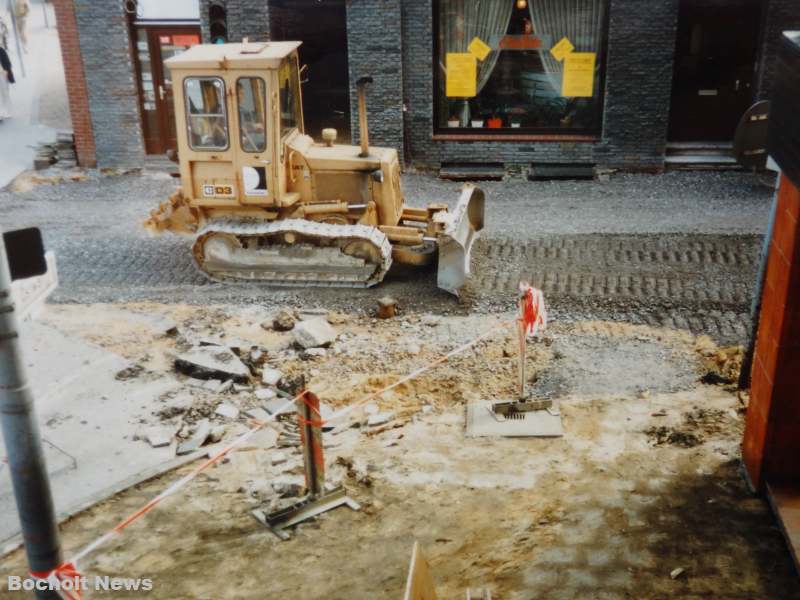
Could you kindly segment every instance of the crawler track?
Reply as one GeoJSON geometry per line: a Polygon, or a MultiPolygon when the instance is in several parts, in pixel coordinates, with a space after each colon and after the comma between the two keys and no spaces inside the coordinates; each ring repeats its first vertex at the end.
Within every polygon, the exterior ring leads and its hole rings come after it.
{"type": "Polygon", "coordinates": [[[274,286],[369,287],[380,282],[392,264],[391,246],[385,235],[376,228],[362,225],[344,225],[321,223],[305,220],[286,220],[271,222],[228,220],[212,220],[198,233],[192,251],[198,268],[212,280],[230,283],[243,282],[259,282],[274,286]]]}

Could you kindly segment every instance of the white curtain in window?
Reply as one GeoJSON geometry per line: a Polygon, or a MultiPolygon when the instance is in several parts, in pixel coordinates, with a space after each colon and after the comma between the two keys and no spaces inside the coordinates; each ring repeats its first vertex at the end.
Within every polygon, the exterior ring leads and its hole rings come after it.
{"type": "MultiPolygon", "coordinates": [[[[603,13],[605,0],[528,0],[528,4],[532,23],[535,34],[551,36],[554,45],[564,37],[568,38],[575,47],[575,52],[592,52],[599,53],[601,44],[603,13]]],[[[556,61],[549,49],[540,51],[543,66],[550,82],[556,92],[560,94],[562,88],[563,62],[556,61]]],[[[599,59],[596,64],[599,69],[599,59]]]]}
{"type": "MultiPolygon", "coordinates": [[[[509,26],[514,7],[514,0],[442,0],[443,11],[440,15],[440,47],[442,51],[441,59],[444,60],[447,53],[467,52],[469,44],[476,36],[487,43],[494,36],[506,34],[509,26]]],[[[477,83],[478,94],[483,89],[490,78],[498,59],[500,50],[493,49],[486,59],[478,62],[477,83]]],[[[465,101],[462,108],[461,125],[467,125],[469,120],[469,104],[465,101]]],[[[445,64],[439,65],[445,72],[445,64]]]]}

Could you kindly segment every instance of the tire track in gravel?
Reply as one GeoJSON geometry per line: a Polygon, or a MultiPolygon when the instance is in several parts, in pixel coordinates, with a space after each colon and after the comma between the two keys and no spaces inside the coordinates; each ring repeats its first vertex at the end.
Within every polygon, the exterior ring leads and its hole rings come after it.
{"type": "Polygon", "coordinates": [[[377,298],[387,293],[397,297],[407,309],[444,312],[504,310],[510,308],[519,281],[524,278],[542,289],[556,315],[566,318],[608,318],[691,330],[695,333],[706,333],[722,341],[740,341],[745,335],[762,237],[755,235],[654,234],[650,235],[586,234],[520,240],[501,237],[481,238],[474,250],[474,274],[467,300],[458,305],[435,287],[435,274],[431,271],[393,272],[382,285],[366,290],[345,290],[314,288],[269,288],[262,286],[232,286],[209,283],[194,267],[186,241],[164,238],[131,248],[93,239],[92,244],[66,243],[59,249],[58,256],[62,286],[56,297],[57,301],[80,302],[133,300],[213,302],[218,301],[275,304],[295,302],[299,296],[341,310],[371,310],[377,298]]]}

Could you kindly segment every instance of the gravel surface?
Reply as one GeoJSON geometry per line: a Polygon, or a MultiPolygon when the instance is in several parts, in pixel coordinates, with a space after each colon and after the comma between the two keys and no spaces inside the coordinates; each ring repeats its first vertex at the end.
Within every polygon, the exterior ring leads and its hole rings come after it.
{"type": "MultiPolygon", "coordinates": [[[[774,181],[774,176],[755,176],[748,172],[674,171],[659,175],[616,174],[607,182],[566,180],[532,182],[519,178],[479,183],[487,198],[487,233],[522,239],[532,236],[590,233],[761,233],[766,226],[774,181]]],[[[453,201],[460,187],[460,183],[446,182],[426,174],[407,174],[403,180],[405,192],[412,202],[453,201]]]]}
{"type": "MultiPolygon", "coordinates": [[[[745,172],[670,172],[663,175],[614,175],[609,182],[574,181],[530,182],[518,179],[480,184],[487,194],[487,229],[475,249],[476,277],[461,303],[436,288],[434,271],[394,269],[380,286],[368,290],[269,288],[263,286],[211,284],[195,270],[189,252],[190,240],[169,234],[153,238],[140,226],[145,217],[178,183],[163,172],[109,176],[93,172],[86,181],[37,185],[27,192],[0,191],[3,229],[37,225],[43,230],[47,246],[58,255],[61,286],[52,300],[81,303],[144,300],[170,302],[321,306],[348,311],[373,311],[376,299],[387,293],[397,297],[404,309],[444,313],[491,312],[510,308],[518,280],[525,277],[544,289],[555,318],[605,318],[691,329],[694,333],[706,332],[723,341],[737,341],[744,336],[761,240],[773,194],[769,182],[745,172]]],[[[460,184],[413,172],[404,176],[405,191],[411,204],[457,199],[460,184]]]]}

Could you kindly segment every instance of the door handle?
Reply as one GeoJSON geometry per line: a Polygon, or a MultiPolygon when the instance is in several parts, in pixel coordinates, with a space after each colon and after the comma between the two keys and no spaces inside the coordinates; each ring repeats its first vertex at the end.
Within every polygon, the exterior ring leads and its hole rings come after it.
{"type": "Polygon", "coordinates": [[[163,86],[160,83],[158,87],[159,89],[159,95],[161,100],[163,101],[165,97],[165,94],[163,86]]]}
{"type": "Polygon", "coordinates": [[[740,87],[740,81],[738,78],[735,82],[735,91],[739,91],[740,87]]]}

